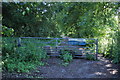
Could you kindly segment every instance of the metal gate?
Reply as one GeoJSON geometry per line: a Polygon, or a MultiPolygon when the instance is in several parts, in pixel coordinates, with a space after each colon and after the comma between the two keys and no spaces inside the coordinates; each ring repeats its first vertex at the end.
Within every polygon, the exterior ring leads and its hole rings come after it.
{"type": "Polygon", "coordinates": [[[17,46],[18,44],[19,48],[20,46],[24,46],[26,42],[27,43],[33,43],[37,45],[36,47],[39,47],[44,49],[46,53],[50,56],[61,56],[59,55],[63,53],[60,51],[66,50],[70,52],[73,56],[73,57],[77,57],[84,56],[87,54],[94,54],[95,59],[97,59],[98,49],[98,39],[88,38],[90,39],[86,38],[51,38],[35,37],[19,37],[18,42],[17,46]]]}

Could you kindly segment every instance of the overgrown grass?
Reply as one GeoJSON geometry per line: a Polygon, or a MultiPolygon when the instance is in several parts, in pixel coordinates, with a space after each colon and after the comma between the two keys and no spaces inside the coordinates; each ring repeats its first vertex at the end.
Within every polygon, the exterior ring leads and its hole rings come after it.
{"type": "Polygon", "coordinates": [[[36,44],[29,41],[28,42],[30,43],[25,43],[24,46],[19,47],[16,45],[15,38],[8,38],[4,37],[3,39],[2,46],[2,53],[3,57],[2,58],[3,62],[2,66],[3,64],[3,69],[8,71],[11,72],[15,71],[18,72],[28,72],[32,69],[33,69],[37,68],[35,67],[39,65],[44,65],[44,63],[40,61],[43,59],[47,57],[45,52],[41,46],[43,46],[43,44],[36,44]],[[37,47],[38,46],[40,47],[37,47]]]}
{"type": "Polygon", "coordinates": [[[73,59],[73,57],[71,53],[69,52],[71,51],[66,50],[62,50],[61,53],[62,53],[60,57],[63,61],[62,65],[65,66],[69,65],[69,64],[73,59]]]}
{"type": "Polygon", "coordinates": [[[86,59],[89,60],[96,60],[95,57],[95,55],[93,54],[86,54],[86,59]]]}

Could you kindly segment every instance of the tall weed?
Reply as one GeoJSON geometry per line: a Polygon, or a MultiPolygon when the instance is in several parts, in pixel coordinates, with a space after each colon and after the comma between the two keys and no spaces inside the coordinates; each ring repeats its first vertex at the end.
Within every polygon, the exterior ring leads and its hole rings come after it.
{"type": "Polygon", "coordinates": [[[3,64],[3,69],[8,71],[11,72],[15,71],[20,72],[29,72],[29,70],[33,69],[38,65],[44,65],[44,63],[41,63],[41,59],[46,58],[46,54],[42,48],[40,47],[36,47],[37,44],[32,43],[30,42],[24,45],[25,46],[18,47],[15,42],[15,39],[13,38],[12,37],[10,41],[8,41],[8,38],[3,38],[2,52],[3,56],[2,59],[4,63],[3,64]]]}

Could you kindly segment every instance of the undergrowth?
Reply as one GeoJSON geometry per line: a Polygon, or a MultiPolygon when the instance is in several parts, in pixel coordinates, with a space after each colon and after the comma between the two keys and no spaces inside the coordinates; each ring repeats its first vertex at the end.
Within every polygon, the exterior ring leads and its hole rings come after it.
{"type": "Polygon", "coordinates": [[[93,54],[86,54],[86,59],[89,60],[96,60],[93,54]]]}
{"type": "MultiPolygon", "coordinates": [[[[32,43],[28,43],[23,46],[19,47],[18,48],[15,42],[15,38],[12,38],[8,40],[8,38],[3,38],[2,47],[2,55],[3,55],[2,59],[3,63],[2,66],[3,64],[3,69],[8,71],[11,72],[15,72],[13,71],[18,72],[28,72],[32,69],[34,69],[39,65],[44,65],[44,64],[41,60],[45,58],[46,58],[46,54],[42,48],[41,47],[36,47],[36,44],[32,43]]],[[[40,46],[40,44],[38,45],[40,46]]]]}
{"type": "Polygon", "coordinates": [[[62,50],[61,53],[62,53],[60,57],[63,61],[62,65],[65,66],[67,66],[73,59],[73,57],[71,53],[69,52],[71,51],[66,50],[62,50]]]}

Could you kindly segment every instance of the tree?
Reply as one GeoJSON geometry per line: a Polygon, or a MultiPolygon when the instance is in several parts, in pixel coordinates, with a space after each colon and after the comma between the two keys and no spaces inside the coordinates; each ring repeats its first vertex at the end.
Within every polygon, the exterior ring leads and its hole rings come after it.
{"type": "Polygon", "coordinates": [[[60,3],[52,2],[39,2],[41,3],[33,2],[22,2],[18,3],[3,3],[3,25],[4,25],[10,28],[12,27],[15,31],[15,36],[30,36],[49,37],[60,37],[60,35],[63,35],[71,37],[86,38],[98,38],[99,40],[99,51],[100,53],[104,53],[106,55],[116,55],[117,52],[115,52],[117,48],[113,48],[113,46],[111,45],[117,46],[119,41],[118,42],[119,36],[119,32],[118,28],[119,28],[116,18],[118,15],[118,11],[117,13],[118,7],[118,3],[112,2],[95,2],[97,3],[89,2],[73,2],[75,3],[69,2],[71,3],[63,2],[58,2],[60,3]]]}

